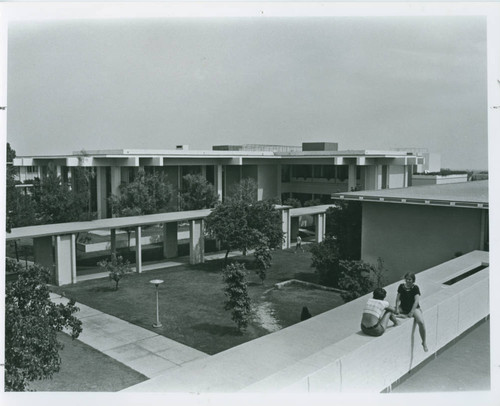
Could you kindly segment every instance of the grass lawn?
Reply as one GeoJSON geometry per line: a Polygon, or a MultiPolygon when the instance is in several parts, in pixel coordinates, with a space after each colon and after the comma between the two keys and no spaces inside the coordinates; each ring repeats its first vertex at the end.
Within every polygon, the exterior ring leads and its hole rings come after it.
{"type": "Polygon", "coordinates": [[[32,391],[48,391],[52,392],[75,391],[110,392],[119,391],[148,379],[141,374],[100,352],[77,340],[73,340],[66,334],[60,333],[57,338],[65,346],[59,353],[61,357],[61,367],[59,372],[53,375],[52,379],[36,381],[29,383],[28,389],[32,391]]]}
{"type": "Polygon", "coordinates": [[[83,282],[71,286],[53,287],[54,291],[73,298],[79,302],[137,325],[209,354],[214,354],[277,330],[300,322],[301,309],[306,305],[313,316],[336,307],[343,303],[339,294],[329,291],[291,286],[279,290],[272,287],[276,283],[291,279],[298,279],[311,282],[317,282],[317,278],[311,265],[311,255],[308,251],[296,254],[291,250],[279,250],[273,252],[273,265],[268,271],[268,277],[263,285],[252,269],[253,255],[229,259],[245,263],[248,269],[248,290],[252,302],[253,316],[246,331],[240,333],[231,318],[230,312],[223,309],[225,299],[220,271],[223,265],[223,260],[215,260],[196,265],[185,265],[137,274],[128,274],[120,283],[119,290],[115,292],[113,283],[107,279],[100,279],[83,282]],[[161,279],[165,281],[160,287],[160,317],[163,327],[157,330],[151,326],[155,322],[156,302],[154,285],[148,282],[153,279],[161,279]]]}

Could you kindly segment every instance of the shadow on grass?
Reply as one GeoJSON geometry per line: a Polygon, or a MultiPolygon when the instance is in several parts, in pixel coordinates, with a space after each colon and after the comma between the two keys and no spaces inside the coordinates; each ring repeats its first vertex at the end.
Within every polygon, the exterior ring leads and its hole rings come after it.
{"type": "Polygon", "coordinates": [[[211,334],[221,336],[242,336],[243,332],[236,327],[232,327],[212,324],[208,323],[201,323],[191,327],[196,330],[205,331],[211,334]]]}
{"type": "Polygon", "coordinates": [[[299,272],[294,274],[294,279],[297,279],[305,282],[318,283],[318,278],[316,274],[314,273],[299,272]]]}
{"type": "Polygon", "coordinates": [[[88,289],[92,292],[98,293],[107,292],[114,292],[116,291],[115,287],[109,286],[98,286],[90,289],[88,289]]]}

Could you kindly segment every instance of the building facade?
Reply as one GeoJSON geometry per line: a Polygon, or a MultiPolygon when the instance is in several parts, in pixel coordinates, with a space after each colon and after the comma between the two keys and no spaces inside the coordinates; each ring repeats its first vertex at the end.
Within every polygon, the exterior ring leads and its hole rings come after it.
{"type": "Polygon", "coordinates": [[[488,180],[460,183],[411,187],[403,189],[358,192],[334,195],[335,199],[354,201],[360,201],[362,205],[361,259],[376,265],[378,257],[382,259],[388,272],[388,282],[391,283],[402,278],[406,272],[418,272],[475,250],[489,251],[489,223],[488,180]]]}
{"type": "MultiPolygon", "coordinates": [[[[190,150],[184,145],[175,150],[131,150],[127,149],[75,152],[71,155],[18,157],[14,159],[13,165],[19,168],[19,181],[25,182],[44,175],[51,165],[64,182],[71,182],[73,169],[79,167],[91,168],[94,175],[91,180],[92,195],[99,218],[109,218],[112,214],[107,200],[112,194],[119,195],[119,185],[132,181],[139,168],[148,171],[161,171],[166,174],[175,191],[182,190],[182,177],[188,174],[201,174],[214,186],[222,200],[229,194],[233,186],[245,178],[251,178],[256,181],[258,189],[258,199],[277,198],[284,202],[288,198],[296,198],[303,203],[308,200],[318,200],[322,203],[330,203],[331,194],[356,190],[373,190],[409,187],[414,168],[424,162],[424,157],[409,151],[387,151],[355,150],[339,151],[336,143],[319,142],[315,143],[303,143],[301,151],[296,147],[272,146],[259,148],[246,146],[216,146],[213,150],[203,151],[190,150]]],[[[177,205],[175,192],[173,205],[177,205]]]]}

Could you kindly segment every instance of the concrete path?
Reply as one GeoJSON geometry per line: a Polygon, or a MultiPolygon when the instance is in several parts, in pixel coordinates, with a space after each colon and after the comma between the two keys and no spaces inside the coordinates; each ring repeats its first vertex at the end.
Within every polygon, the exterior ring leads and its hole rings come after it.
{"type": "MultiPolygon", "coordinates": [[[[115,317],[101,312],[85,305],[77,303],[77,307],[81,310],[75,315],[82,321],[83,330],[78,339],[84,343],[111,357],[129,367],[150,378],[163,374],[168,370],[174,370],[192,361],[210,356],[202,352],[169,339],[152,331],[139,327],[115,317]]],[[[51,300],[55,303],[62,303],[66,304],[69,300],[56,294],[51,293],[51,300]]]]}

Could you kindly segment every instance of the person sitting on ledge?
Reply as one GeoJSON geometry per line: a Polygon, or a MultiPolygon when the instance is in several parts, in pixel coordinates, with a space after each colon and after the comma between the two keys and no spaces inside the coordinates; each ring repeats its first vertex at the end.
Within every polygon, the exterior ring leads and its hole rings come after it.
{"type": "Polygon", "coordinates": [[[404,283],[400,284],[398,288],[396,302],[396,316],[403,318],[413,318],[418,325],[424,351],[427,352],[428,348],[426,344],[426,330],[422,311],[420,307],[420,299],[421,293],[419,288],[415,283],[416,278],[414,273],[409,272],[404,275],[404,283]]]}
{"type": "Polygon", "coordinates": [[[382,288],[376,288],[373,293],[373,298],[368,300],[363,311],[361,326],[363,333],[372,336],[378,336],[382,335],[387,327],[389,318],[393,322],[396,327],[399,323],[393,313],[395,313],[395,308],[391,307],[388,302],[384,300],[386,296],[386,291],[382,288]]]}

